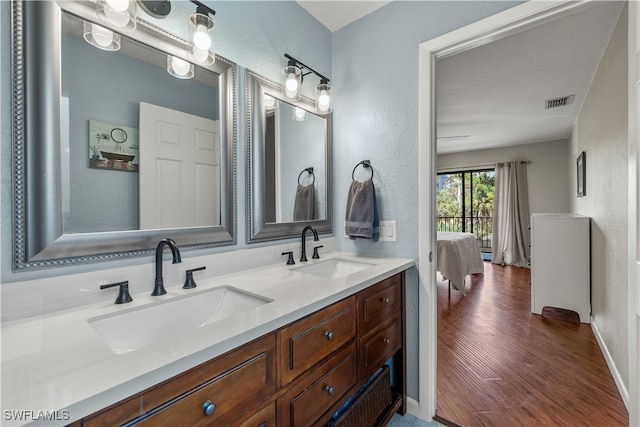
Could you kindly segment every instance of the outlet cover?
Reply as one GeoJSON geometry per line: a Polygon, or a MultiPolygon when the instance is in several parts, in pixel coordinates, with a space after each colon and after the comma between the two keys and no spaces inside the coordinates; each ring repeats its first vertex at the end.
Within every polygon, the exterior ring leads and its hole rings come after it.
{"type": "Polygon", "coordinates": [[[396,228],[396,221],[379,221],[380,233],[380,241],[397,241],[396,228]]]}

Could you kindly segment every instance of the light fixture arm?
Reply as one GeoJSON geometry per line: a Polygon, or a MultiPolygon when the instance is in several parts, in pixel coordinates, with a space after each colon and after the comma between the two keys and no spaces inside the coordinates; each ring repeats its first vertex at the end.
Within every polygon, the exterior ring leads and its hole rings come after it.
{"type": "Polygon", "coordinates": [[[199,1],[195,0],[190,0],[191,2],[197,6],[196,11],[196,13],[198,13],[209,16],[209,14],[214,15],[216,14],[215,10],[212,9],[205,5],[199,1]]]}
{"type": "Polygon", "coordinates": [[[296,66],[302,70],[309,70],[302,73],[302,77],[312,73],[320,78],[322,84],[329,84],[330,79],[321,74],[310,67],[306,65],[289,55],[285,53],[284,55],[289,61],[287,66],[296,66]]]}

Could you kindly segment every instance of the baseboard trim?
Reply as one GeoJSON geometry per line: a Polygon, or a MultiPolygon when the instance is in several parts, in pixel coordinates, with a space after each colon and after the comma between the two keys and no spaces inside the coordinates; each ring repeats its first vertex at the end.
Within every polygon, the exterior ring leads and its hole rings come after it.
{"type": "Polygon", "coordinates": [[[628,411],[629,411],[629,391],[626,387],[613,359],[598,329],[595,319],[591,315],[591,326],[597,341],[604,356],[613,378],[620,393],[622,399],[628,411]]]}
{"type": "Polygon", "coordinates": [[[420,418],[420,411],[419,402],[414,399],[407,397],[407,412],[412,415],[416,417],[420,418]]]}

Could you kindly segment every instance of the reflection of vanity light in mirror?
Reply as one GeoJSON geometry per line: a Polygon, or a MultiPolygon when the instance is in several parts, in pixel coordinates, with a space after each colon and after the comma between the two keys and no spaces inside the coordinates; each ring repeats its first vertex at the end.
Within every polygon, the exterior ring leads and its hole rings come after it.
{"type": "Polygon", "coordinates": [[[290,100],[299,100],[301,95],[300,87],[305,75],[314,74],[320,78],[320,84],[317,85],[315,99],[315,110],[321,114],[329,114],[332,110],[332,105],[331,86],[329,83],[329,79],[296,59],[285,53],[285,57],[289,60],[287,66],[283,68],[283,72],[286,77],[283,87],[283,95],[290,100]],[[303,70],[309,70],[304,73],[303,70]]]}
{"type": "Polygon", "coordinates": [[[97,48],[108,51],[116,51],[120,49],[120,35],[99,25],[86,21],[83,22],[83,37],[87,42],[97,48]]]}
{"type": "Polygon", "coordinates": [[[136,0],[98,0],[96,3],[96,13],[99,19],[105,23],[114,26],[123,31],[133,31],[136,27],[136,0]]]}
{"type": "Polygon", "coordinates": [[[274,110],[278,108],[278,103],[277,99],[269,95],[265,94],[264,97],[264,101],[265,109],[266,111],[270,111],[274,110]]]}
{"type": "Polygon", "coordinates": [[[293,120],[298,121],[302,121],[306,120],[307,116],[307,111],[299,107],[294,107],[292,110],[292,116],[293,120]]]}
{"type": "Polygon", "coordinates": [[[189,16],[189,38],[192,44],[187,56],[201,64],[213,64],[215,61],[215,55],[211,52],[212,42],[212,36],[214,23],[209,15],[215,15],[215,11],[196,0],[192,0],[192,3],[196,4],[196,12],[189,16]]]}
{"type": "Polygon", "coordinates": [[[167,55],[167,71],[173,76],[177,78],[184,79],[189,79],[193,78],[194,74],[194,65],[180,58],[171,55],[167,55]]]}

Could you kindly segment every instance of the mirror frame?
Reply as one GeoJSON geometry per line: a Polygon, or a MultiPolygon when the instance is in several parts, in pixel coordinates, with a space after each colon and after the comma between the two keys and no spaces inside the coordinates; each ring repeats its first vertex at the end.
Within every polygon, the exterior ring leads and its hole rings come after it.
{"type": "MultiPolygon", "coordinates": [[[[12,30],[13,152],[13,221],[14,271],[31,270],[56,266],[89,263],[153,254],[160,238],[173,238],[182,248],[193,249],[236,244],[236,150],[237,128],[236,64],[217,55],[214,65],[204,67],[220,75],[219,98],[223,167],[221,175],[221,222],[220,226],[67,234],[63,234],[61,200],[60,132],[61,60],[61,14],[63,10],[86,20],[96,21],[94,2],[65,1],[60,4],[54,1],[12,0],[12,30]]],[[[186,59],[186,41],[156,26],[138,18],[136,30],[123,35],[165,52],[186,59]]]]}
{"type": "Polygon", "coordinates": [[[314,100],[303,96],[299,101],[283,100],[280,85],[246,68],[245,77],[246,150],[247,216],[247,243],[252,243],[297,237],[305,225],[312,225],[318,233],[326,234],[333,232],[332,186],[332,113],[324,115],[315,112],[314,100]],[[292,222],[266,223],[264,210],[265,202],[265,179],[264,130],[266,126],[266,117],[264,113],[264,94],[269,95],[279,100],[301,108],[315,115],[325,118],[326,122],[325,134],[326,190],[326,219],[317,220],[292,222]]]}

